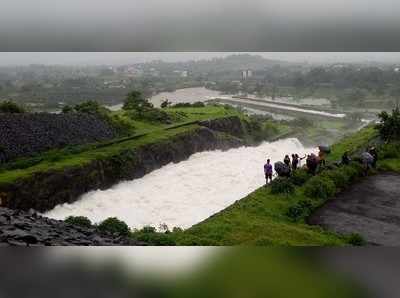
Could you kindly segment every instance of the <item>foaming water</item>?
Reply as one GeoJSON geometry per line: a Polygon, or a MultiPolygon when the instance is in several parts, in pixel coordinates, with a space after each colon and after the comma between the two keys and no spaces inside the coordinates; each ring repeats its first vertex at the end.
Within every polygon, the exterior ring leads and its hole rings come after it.
{"type": "Polygon", "coordinates": [[[285,154],[297,153],[303,155],[315,149],[305,149],[297,139],[291,138],[269,143],[265,142],[256,147],[243,147],[224,151],[210,151],[193,154],[188,160],[176,164],[172,163],[150,173],[139,179],[122,182],[109,189],[92,191],[82,196],[76,203],[59,205],[44,215],[56,219],[64,219],[68,216],[86,216],[94,222],[99,222],[108,217],[117,217],[126,222],[131,228],[140,228],[148,225],[158,227],[162,224],[166,224],[169,228],[176,227],[187,228],[205,219],[235,202],[264,184],[263,165],[268,157],[272,162],[283,159],[285,154]]]}

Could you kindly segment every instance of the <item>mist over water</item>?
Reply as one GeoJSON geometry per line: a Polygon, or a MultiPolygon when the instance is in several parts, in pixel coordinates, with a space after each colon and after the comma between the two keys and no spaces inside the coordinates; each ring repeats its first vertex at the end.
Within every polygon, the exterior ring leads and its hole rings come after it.
{"type": "Polygon", "coordinates": [[[244,197],[265,183],[263,171],[263,166],[268,157],[273,162],[282,160],[285,154],[297,153],[301,156],[316,149],[305,149],[298,139],[291,138],[269,143],[265,142],[256,147],[242,147],[225,151],[212,151],[193,154],[188,160],[176,164],[172,163],[150,173],[139,179],[122,182],[107,190],[99,190],[90,192],[84,195],[76,203],[59,205],[44,215],[56,219],[64,219],[71,215],[78,216],[85,216],[97,223],[109,217],[117,217],[125,222],[132,228],[139,228],[149,225],[159,228],[160,224],[165,224],[171,229],[175,227],[187,228],[205,219],[244,197]]]}

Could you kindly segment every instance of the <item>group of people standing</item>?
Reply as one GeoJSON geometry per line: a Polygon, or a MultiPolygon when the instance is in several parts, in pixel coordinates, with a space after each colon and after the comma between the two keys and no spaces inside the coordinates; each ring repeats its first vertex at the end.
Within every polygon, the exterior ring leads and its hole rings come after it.
{"type": "MultiPolygon", "coordinates": [[[[297,154],[292,154],[290,159],[289,155],[285,155],[283,162],[276,162],[274,165],[275,170],[279,176],[285,176],[289,177],[294,170],[298,169],[301,165],[301,160],[303,160],[307,156],[301,157],[297,154]]],[[[272,181],[273,175],[273,167],[270,160],[271,159],[267,159],[267,163],[264,166],[264,172],[266,181],[266,185],[272,181]]]]}
{"type": "Polygon", "coordinates": [[[283,177],[290,177],[294,171],[301,167],[301,161],[306,159],[306,163],[307,169],[313,176],[316,172],[318,165],[325,165],[325,158],[326,154],[330,152],[329,148],[325,146],[320,146],[318,156],[313,153],[301,157],[297,154],[292,154],[290,159],[289,155],[285,155],[283,162],[279,161],[274,163],[274,168],[272,165],[270,159],[267,159],[267,162],[264,166],[264,172],[267,185],[272,181],[273,175],[273,168],[278,176],[283,177]]]}
{"type": "MultiPolygon", "coordinates": [[[[272,181],[273,175],[273,168],[279,177],[290,177],[294,171],[301,167],[301,161],[306,158],[306,169],[310,174],[315,175],[317,170],[319,166],[325,166],[326,162],[325,159],[326,155],[330,153],[330,148],[327,146],[319,146],[319,151],[318,155],[314,154],[315,153],[308,154],[300,158],[298,154],[292,154],[290,159],[289,155],[285,155],[283,162],[279,161],[274,164],[274,169],[269,158],[264,166],[264,172],[267,185],[272,181]]],[[[370,168],[375,168],[378,159],[378,155],[377,151],[375,147],[368,147],[365,152],[362,153],[360,157],[356,158],[364,165],[366,175],[370,168]]],[[[341,164],[344,165],[348,165],[351,161],[351,159],[348,150],[342,155],[341,164]]]]}

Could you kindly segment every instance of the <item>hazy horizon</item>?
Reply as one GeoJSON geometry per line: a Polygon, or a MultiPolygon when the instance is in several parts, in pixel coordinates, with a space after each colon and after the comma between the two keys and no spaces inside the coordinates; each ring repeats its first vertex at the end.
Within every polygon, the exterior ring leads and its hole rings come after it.
{"type": "Polygon", "coordinates": [[[180,62],[194,60],[210,59],[216,57],[225,57],[234,54],[249,54],[260,55],[267,59],[279,60],[293,62],[322,63],[335,63],[339,62],[348,63],[376,62],[385,63],[400,63],[400,52],[2,52],[0,55],[0,66],[20,66],[33,64],[56,65],[113,65],[134,63],[147,62],[154,60],[162,60],[168,62],[180,62]]]}

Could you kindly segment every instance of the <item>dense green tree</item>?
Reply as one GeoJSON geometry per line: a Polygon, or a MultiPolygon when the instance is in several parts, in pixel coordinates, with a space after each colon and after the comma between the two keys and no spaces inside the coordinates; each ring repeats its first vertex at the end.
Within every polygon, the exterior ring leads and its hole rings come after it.
{"type": "Polygon", "coordinates": [[[0,103],[0,113],[23,113],[27,111],[21,106],[13,102],[13,101],[8,100],[0,103]]]}
{"type": "Polygon", "coordinates": [[[99,103],[95,101],[89,100],[90,101],[86,101],[80,104],[75,105],[74,108],[75,111],[81,113],[92,114],[96,114],[98,115],[103,114],[107,112],[107,109],[99,104],[99,103]]]}
{"type": "Polygon", "coordinates": [[[65,105],[62,109],[62,113],[65,113],[63,114],[74,112],[74,108],[68,105],[65,105]]]}
{"type": "Polygon", "coordinates": [[[382,138],[387,141],[396,140],[400,140],[400,111],[399,107],[396,107],[396,108],[392,110],[392,114],[390,114],[385,111],[382,112],[378,115],[380,119],[380,123],[376,125],[379,131],[382,138]]]}
{"type": "Polygon", "coordinates": [[[153,108],[153,105],[143,96],[141,92],[137,91],[131,91],[126,97],[123,107],[124,110],[135,110],[140,113],[147,109],[152,108],[153,108]]]}

